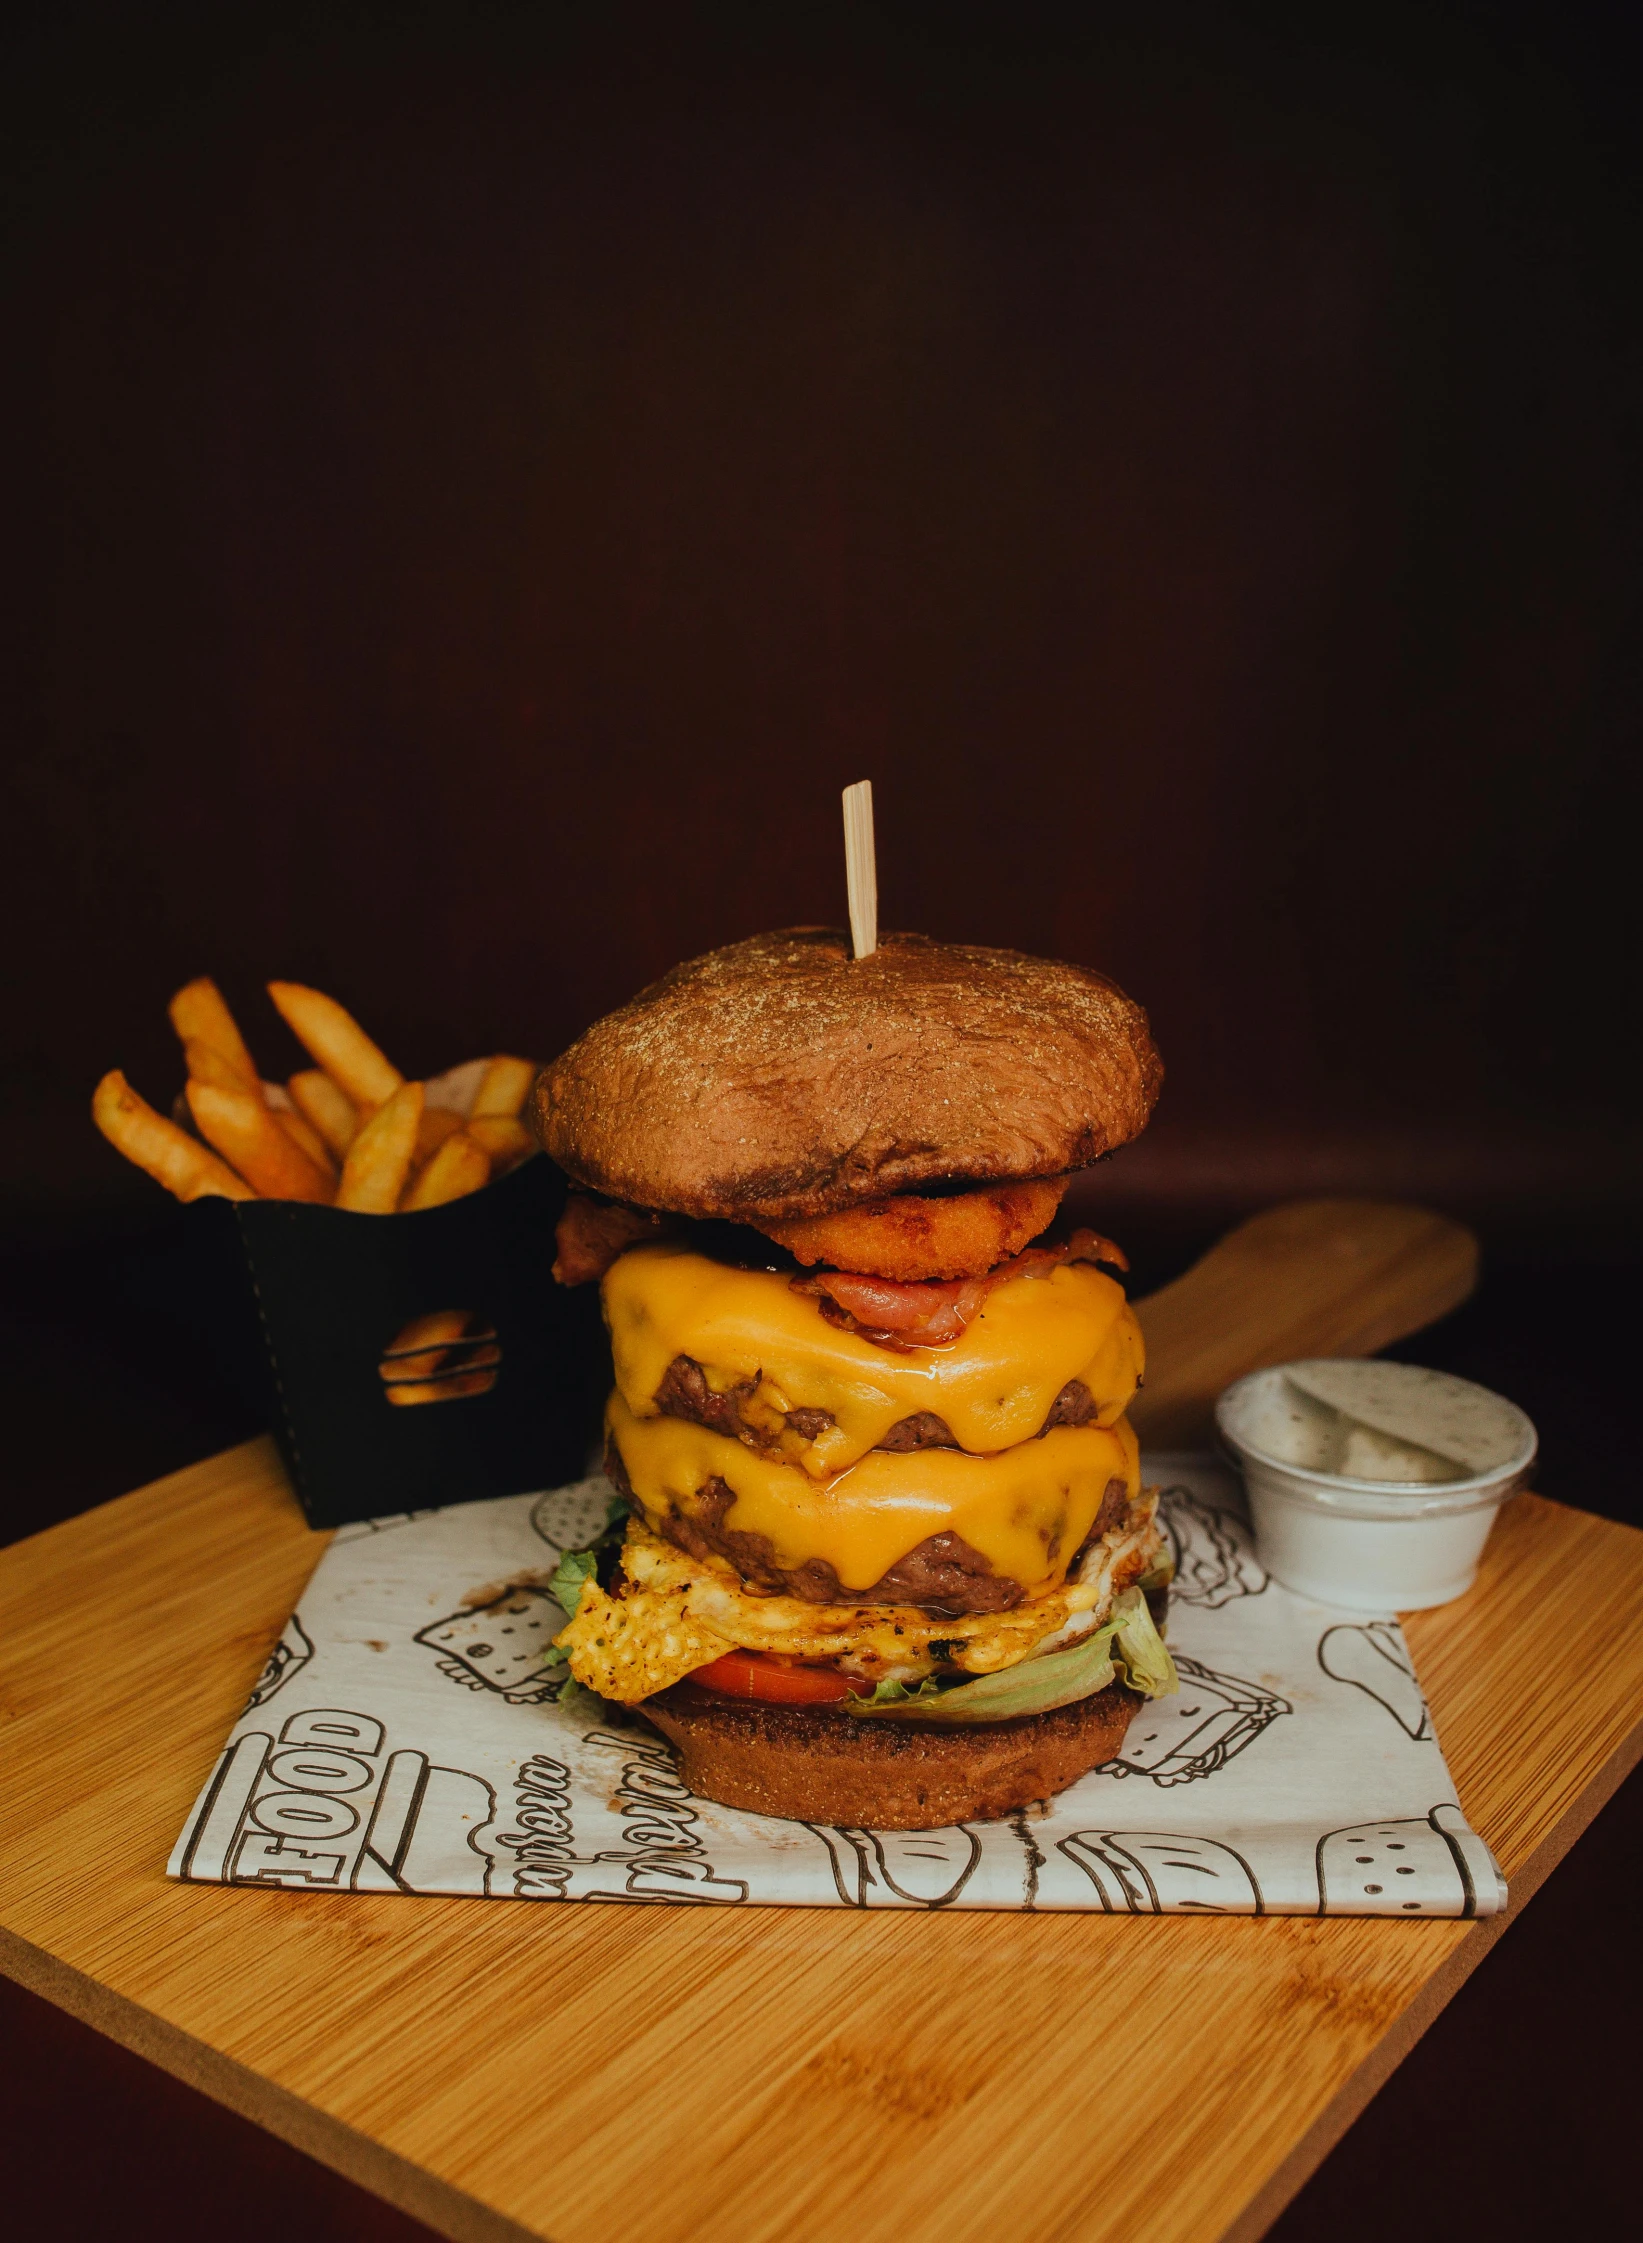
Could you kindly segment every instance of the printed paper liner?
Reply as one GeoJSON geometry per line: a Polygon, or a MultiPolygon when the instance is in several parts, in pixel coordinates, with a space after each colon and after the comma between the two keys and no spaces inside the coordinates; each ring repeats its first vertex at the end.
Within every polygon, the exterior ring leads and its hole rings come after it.
{"type": "Polygon", "coordinates": [[[1144,1705],[1116,1758],[1046,1805],[997,1823],[897,1834],[780,1821],[723,1808],[688,1793],[665,1743],[639,1719],[601,1721],[559,1709],[539,1653],[563,1621],[545,1586],[561,1549],[586,1539],[605,1518],[605,1482],[388,1518],[340,1530],[315,1572],[171,1855],[169,1874],[196,1881],[554,1901],[1185,1912],[1482,1917],[1505,1907],[1506,1885],[1487,1847],[1465,1823],[1397,1620],[1344,1616],[1288,1593],[1261,1570],[1234,1479],[1203,1457],[1151,1457],[1179,1567],[1167,1631],[1181,1677],[1180,1695],[1144,1705]]]}

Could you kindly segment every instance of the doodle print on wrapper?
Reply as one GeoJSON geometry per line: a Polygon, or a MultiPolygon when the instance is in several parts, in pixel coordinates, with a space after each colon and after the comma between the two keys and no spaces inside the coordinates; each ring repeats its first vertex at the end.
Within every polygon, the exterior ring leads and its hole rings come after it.
{"type": "Polygon", "coordinates": [[[578,1800],[567,1765],[547,1754],[535,1754],[520,1767],[509,1812],[499,1818],[496,1790],[477,1773],[435,1763],[416,1748],[389,1749],[383,1722],[352,1709],[323,1708],[291,1716],[279,1733],[243,1732],[224,1755],[184,1835],[180,1874],[193,1879],[338,1891],[462,1893],[544,1900],[738,1903],[748,1897],[745,1880],[719,1877],[705,1856],[697,1811],[662,1742],[590,1731],[581,1741],[611,1760],[591,1820],[606,1844],[577,1845],[576,1815],[594,1808],[584,1788],[578,1800]]]}
{"type": "Polygon", "coordinates": [[[1213,1672],[1178,1651],[1173,1655],[1181,1687],[1174,1696],[1146,1702],[1133,1722],[1118,1756],[1102,1765],[1096,1773],[1116,1777],[1143,1774],[1162,1787],[1210,1778],[1256,1741],[1273,1721],[1294,1711],[1289,1701],[1260,1685],[1213,1672]]]}
{"type": "Polygon", "coordinates": [[[248,1700],[242,1717],[264,1704],[305,1666],[314,1655],[314,1647],[301,1621],[300,1613],[293,1613],[275,1643],[248,1700]]]}
{"type": "Polygon", "coordinates": [[[1257,1558],[1247,1517],[1231,1504],[1215,1502],[1178,1484],[1162,1491],[1160,1512],[1176,1567],[1171,1589],[1171,1603],[1216,1610],[1235,1599],[1264,1594],[1271,1579],[1257,1558]]]}
{"type": "Polygon", "coordinates": [[[1225,1843],[1205,1837],[1163,1833],[1079,1831],[1059,1841],[1059,1851],[1091,1879],[1106,1913],[1159,1914],[1165,1912],[1263,1914],[1265,1905],[1254,1872],[1243,1856],[1225,1843]]]}
{"type": "Polygon", "coordinates": [[[388,1514],[376,1518],[349,1523],[335,1530],[332,1539],[334,1545],[345,1545],[438,1516],[438,1509],[422,1509],[402,1513],[388,1514]]]}
{"type": "Polygon", "coordinates": [[[535,1499],[530,1513],[531,1529],[557,1554],[589,1544],[605,1525],[614,1493],[609,1483],[602,1478],[549,1492],[535,1499]]]}
{"type": "Polygon", "coordinates": [[[495,1834],[496,1855],[509,1857],[506,1879],[492,1885],[523,1899],[658,1903],[740,1903],[749,1897],[746,1880],[720,1876],[706,1857],[697,1804],[678,1774],[671,1751],[659,1738],[594,1730],[580,1740],[607,1762],[600,1774],[597,1805],[574,1785],[569,1767],[545,1751],[536,1753],[519,1769],[511,1826],[495,1834]],[[608,1844],[585,1843],[590,1828],[601,1825],[608,1844]]]}
{"type": "MultiPolygon", "coordinates": [[[[533,1705],[557,1698],[564,1670],[542,1667],[543,1656],[567,1618],[545,1585],[545,1569],[529,1569],[492,1594],[468,1599],[456,1610],[416,1632],[415,1641],[442,1654],[436,1665],[446,1678],[467,1689],[496,1691],[511,1704],[533,1705]]],[[[609,1485],[601,1479],[547,1492],[532,1501],[530,1528],[556,1554],[588,1544],[605,1525],[612,1497],[609,1485]]]]}
{"type": "Polygon", "coordinates": [[[984,1871],[991,1904],[1033,1908],[1044,1856],[1030,1830],[1028,1814],[1019,1811],[1005,1821],[910,1831],[883,1831],[805,1824],[827,1849],[839,1900],[853,1908],[943,1909],[959,1902],[979,1870],[984,1871]]]}
{"type": "Polygon", "coordinates": [[[1318,1644],[1318,1662],[1323,1672],[1334,1680],[1354,1686],[1381,1705],[1413,1741],[1424,1742],[1433,1736],[1430,1714],[1399,1627],[1387,1620],[1360,1624],[1338,1624],[1325,1631],[1318,1644]]]}
{"type": "Polygon", "coordinates": [[[1397,1901],[1397,1913],[1472,1918],[1480,1912],[1493,1913],[1505,1904],[1504,1882],[1489,1850],[1468,1827],[1458,1805],[1451,1802],[1434,1807],[1428,1817],[1377,1822],[1327,1833],[1317,1846],[1318,1914],[1389,1913],[1388,1899],[1399,1891],[1398,1878],[1425,1880],[1421,1897],[1397,1901]]]}
{"type": "Polygon", "coordinates": [[[318,1708],[291,1715],[278,1733],[243,1732],[223,1755],[185,1834],[181,1874],[191,1878],[328,1890],[488,1892],[490,1861],[481,1841],[495,1816],[495,1792],[486,1780],[465,1770],[433,1765],[421,1750],[387,1751],[385,1726],[376,1717],[346,1708],[318,1708]]]}
{"type": "Polygon", "coordinates": [[[528,1580],[510,1586],[489,1601],[466,1605],[416,1633],[414,1641],[443,1654],[436,1662],[440,1673],[467,1689],[496,1691],[511,1704],[539,1704],[557,1696],[565,1675],[561,1667],[543,1667],[543,1656],[565,1623],[566,1615],[546,1587],[528,1580]]]}
{"type": "Polygon", "coordinates": [[[1183,1683],[1179,1696],[1141,1706],[1118,1756],[1064,1793],[1001,1822],[892,1833],[774,1821],[692,1797],[668,1748],[640,1718],[561,1707],[541,1656],[561,1620],[547,1586],[557,1554],[603,1527],[611,1497],[603,1481],[381,1522],[334,1537],[171,1855],[170,1873],[195,1880],[330,1891],[615,1903],[790,1903],[870,1909],[1080,1909],[1127,1913],[1483,1915],[1503,1905],[1494,1863],[1451,1803],[1455,1796],[1395,1622],[1326,1612],[1265,1579],[1228,1474],[1172,1456],[1161,1469],[1178,1571],[1170,1638],[1183,1683]]]}

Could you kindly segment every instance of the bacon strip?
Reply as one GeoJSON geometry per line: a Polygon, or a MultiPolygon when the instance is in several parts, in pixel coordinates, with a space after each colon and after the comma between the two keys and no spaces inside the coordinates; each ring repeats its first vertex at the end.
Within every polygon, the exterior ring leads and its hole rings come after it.
{"type": "Polygon", "coordinates": [[[792,1290],[820,1297],[823,1317],[887,1347],[939,1346],[956,1342],[996,1286],[1022,1276],[1038,1277],[1071,1262],[1106,1263],[1127,1271],[1127,1259],[1116,1245],[1089,1229],[1078,1229],[1062,1246],[1030,1247],[979,1278],[911,1283],[848,1272],[823,1272],[792,1280],[792,1290]]]}
{"type": "Polygon", "coordinates": [[[602,1279],[615,1260],[632,1245],[651,1242],[668,1234],[665,1217],[574,1192],[569,1194],[556,1228],[556,1257],[551,1271],[556,1282],[567,1287],[602,1279]]]}

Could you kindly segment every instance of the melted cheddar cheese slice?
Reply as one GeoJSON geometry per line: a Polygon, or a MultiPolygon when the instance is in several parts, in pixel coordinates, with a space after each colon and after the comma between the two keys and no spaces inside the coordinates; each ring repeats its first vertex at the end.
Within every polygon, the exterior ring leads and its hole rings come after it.
{"type": "Polygon", "coordinates": [[[893,1351],[825,1321],[814,1296],[797,1294],[784,1274],[733,1268],[679,1246],[659,1244],[624,1253],[609,1271],[601,1288],[620,1395],[633,1418],[654,1417],[656,1393],[676,1356],[693,1358],[720,1392],[745,1380],[760,1380],[758,1400],[772,1411],[825,1409],[835,1422],[806,1445],[787,1438],[807,1473],[826,1479],[859,1462],[901,1419],[928,1410],[942,1417],[962,1450],[981,1458],[1036,1436],[1063,1386],[1080,1378],[1099,1404],[1101,1425],[1115,1424],[1136,1388],[1144,1363],[1143,1338],[1120,1285],[1091,1264],[1066,1264],[1043,1275],[1022,1275],[995,1288],[959,1340],[946,1346],[893,1351]]]}
{"type": "Polygon", "coordinates": [[[1121,1479],[1132,1499],[1139,1487],[1139,1457],[1134,1433],[1123,1417],[1112,1427],[1062,1427],[991,1456],[935,1448],[900,1455],[874,1450],[828,1482],[688,1421],[663,1416],[637,1417],[619,1391],[611,1396],[606,1421],[640,1506],[654,1527],[672,1510],[688,1516],[708,1481],[722,1478],[734,1497],[723,1524],[768,1538],[782,1567],[794,1570],[812,1558],[830,1562],[845,1589],[868,1589],[928,1536],[953,1532],[1033,1595],[1058,1584],[1094,1522],[1109,1480],[1121,1479]]]}

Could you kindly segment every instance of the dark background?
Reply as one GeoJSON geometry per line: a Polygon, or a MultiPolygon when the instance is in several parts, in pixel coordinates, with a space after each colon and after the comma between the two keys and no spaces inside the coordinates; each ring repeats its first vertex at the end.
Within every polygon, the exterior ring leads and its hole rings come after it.
{"type": "MultiPolygon", "coordinates": [[[[0,1183],[7,1532],[23,1532],[240,1437],[252,1420],[201,1357],[169,1205],[91,1131],[86,1100],[109,1064],[163,1105],[180,1077],[163,1002],[191,974],[218,975],[271,1072],[298,1062],[259,988],[274,973],[332,988],[412,1073],[503,1044],[547,1054],[676,958],[763,927],[842,915],[838,788],[873,777],[885,923],[1100,963],[1149,1005],[1171,1078],[1150,1137],[1105,1172],[1110,1221],[1154,1284],[1249,1208],[1319,1189],[1422,1197],[1478,1225],[1488,1271],[1478,1302],[1404,1351],[1503,1385],[1540,1419],[1547,1493],[1635,1517],[1629,1400],[1643,1208],[1637,1019],[1640,313],[1639,15],[1585,7],[955,9],[533,7],[28,11],[6,63],[7,796],[0,837],[7,989],[0,1183]]],[[[1523,2233],[1557,2205],[1612,2219],[1615,2135],[1572,2105],[1558,2153],[1510,2135],[1515,2162],[1455,2150],[1411,2066],[1287,2217],[1294,2242],[1391,2187],[1523,2233]]],[[[1555,1881],[1537,1940],[1515,1931],[1444,2026],[1455,2065],[1547,2080],[1534,2015],[1563,1999],[1555,1881]]],[[[113,2071],[108,2187],[166,2171],[142,2096],[161,2096],[184,2164],[219,2123],[153,2075],[113,2071]]],[[[56,2164],[55,2231],[89,2235],[107,2208],[76,2157],[56,2164]]],[[[225,2174],[262,2155],[248,2134],[219,2139],[225,2174]]],[[[338,2233],[379,2217],[337,2184],[338,2233]]]]}

